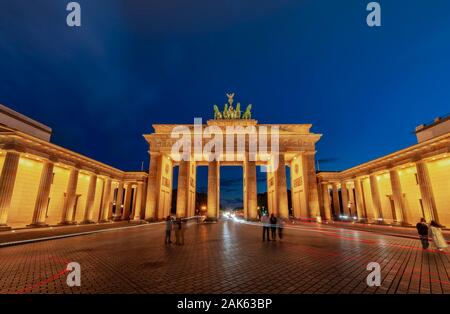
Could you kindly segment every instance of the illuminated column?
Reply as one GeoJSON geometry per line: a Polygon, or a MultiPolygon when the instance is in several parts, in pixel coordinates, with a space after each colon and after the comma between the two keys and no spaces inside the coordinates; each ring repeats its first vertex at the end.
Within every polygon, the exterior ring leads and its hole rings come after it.
{"type": "Polygon", "coordinates": [[[100,222],[107,222],[109,221],[108,217],[110,205],[112,182],[111,178],[106,178],[105,181],[103,189],[102,205],[101,214],[101,218],[100,222]]]}
{"type": "Polygon", "coordinates": [[[116,183],[114,182],[112,182],[111,187],[111,189],[108,202],[109,206],[108,209],[108,213],[107,220],[109,221],[113,220],[113,207],[115,200],[115,189],[116,183]]]}
{"type": "Polygon", "coordinates": [[[179,164],[178,181],[177,195],[176,208],[176,217],[186,217],[187,215],[188,196],[189,188],[189,184],[188,180],[189,176],[189,161],[181,160],[179,164]]]}
{"type": "Polygon", "coordinates": [[[308,207],[307,210],[308,217],[317,217],[320,213],[318,194],[319,195],[317,184],[317,180],[315,166],[315,153],[306,153],[302,155],[302,164],[304,176],[304,180],[305,193],[307,196],[308,207]]]}
{"type": "Polygon", "coordinates": [[[86,204],[83,221],[80,223],[84,224],[95,223],[92,219],[93,211],[94,207],[95,195],[97,184],[97,175],[95,174],[91,174],[90,176],[87,195],[86,200],[86,204]]]}
{"type": "Polygon", "coordinates": [[[190,170],[190,174],[188,178],[188,216],[192,217],[196,215],[195,201],[196,199],[196,173],[197,175],[196,162],[192,159],[189,164],[189,168],[188,173],[190,170]]]}
{"type": "Polygon", "coordinates": [[[276,183],[278,206],[278,215],[282,217],[289,218],[289,214],[287,192],[286,175],[285,162],[284,153],[279,154],[278,167],[276,170],[276,183]]]}
{"type": "Polygon", "coordinates": [[[60,224],[72,224],[74,223],[73,219],[73,215],[76,198],[76,193],[78,178],[79,171],[77,168],[73,167],[70,172],[68,184],[66,190],[66,194],[64,202],[62,215],[60,224]]]}
{"type": "Polygon", "coordinates": [[[123,212],[122,216],[122,220],[130,220],[130,211],[132,192],[132,184],[130,183],[128,183],[126,189],[124,204],[123,212]]]}
{"type": "Polygon", "coordinates": [[[207,218],[210,220],[216,220],[218,216],[218,212],[219,210],[218,206],[219,200],[219,195],[218,191],[219,187],[219,176],[220,166],[218,161],[215,160],[208,163],[208,184],[207,207],[207,218]]]}
{"type": "Polygon", "coordinates": [[[361,179],[357,178],[354,181],[355,190],[356,194],[356,206],[357,216],[359,219],[363,218],[367,218],[365,207],[364,198],[362,187],[361,179]]]}
{"type": "Polygon", "coordinates": [[[390,173],[390,179],[392,191],[392,195],[395,207],[397,219],[397,221],[403,224],[409,224],[408,219],[406,208],[406,205],[403,196],[400,180],[399,174],[397,170],[393,169],[391,169],[389,173],[390,173]]]}
{"type": "Polygon", "coordinates": [[[332,183],[332,188],[333,204],[333,208],[336,218],[339,219],[340,213],[340,208],[339,197],[338,188],[336,183],[332,183]]]}
{"type": "MultiPolygon", "coordinates": [[[[349,190],[348,188],[349,199],[349,203],[351,207],[350,206],[351,212],[351,216],[353,217],[357,216],[356,209],[355,211],[356,206],[356,202],[354,192],[354,185],[352,188],[351,186],[349,190]]],[[[350,215],[350,211],[349,209],[349,213],[350,215]]]]}
{"type": "Polygon", "coordinates": [[[15,181],[17,173],[20,156],[20,153],[10,151],[6,153],[6,154],[3,166],[0,177],[0,230],[5,229],[10,229],[7,225],[7,217],[11,202],[15,181]]]}
{"type": "Polygon", "coordinates": [[[434,220],[439,223],[439,218],[436,209],[435,201],[430,179],[427,166],[425,161],[420,161],[416,163],[417,174],[422,201],[423,206],[426,217],[424,218],[428,221],[434,220]]]}
{"type": "Polygon", "coordinates": [[[141,216],[143,189],[143,182],[139,182],[138,180],[135,193],[136,193],[135,199],[134,212],[134,221],[141,221],[141,216]]]}
{"type": "Polygon", "coordinates": [[[242,166],[243,170],[243,204],[244,218],[247,219],[248,219],[248,204],[247,200],[248,196],[247,189],[247,162],[245,159],[242,166]]]}
{"type": "Polygon", "coordinates": [[[253,220],[257,220],[257,192],[256,169],[256,161],[248,161],[246,167],[246,181],[247,203],[247,219],[253,220]]]}
{"type": "Polygon", "coordinates": [[[343,181],[341,184],[341,189],[342,203],[343,211],[344,215],[350,216],[349,215],[349,210],[348,205],[349,201],[348,196],[348,190],[346,184],[347,183],[343,181]]]}
{"type": "Polygon", "coordinates": [[[53,170],[54,166],[53,162],[49,161],[44,161],[39,184],[38,192],[35,204],[34,212],[32,222],[30,226],[35,227],[40,227],[47,226],[46,221],[46,214],[49,198],[50,191],[53,178],[53,170]]]}
{"type": "Polygon", "coordinates": [[[157,180],[159,170],[162,159],[160,155],[155,153],[151,153],[149,174],[148,178],[147,191],[147,198],[145,206],[145,219],[148,220],[155,219],[156,217],[157,202],[158,196],[158,192],[160,189],[159,184],[159,180],[157,180]]]}
{"type": "Polygon", "coordinates": [[[370,185],[372,198],[372,202],[374,207],[374,215],[376,219],[381,219],[383,218],[382,211],[381,202],[379,193],[378,182],[376,175],[372,174],[370,176],[370,185]]]}
{"type": "Polygon", "coordinates": [[[277,207],[276,194],[276,173],[272,166],[270,162],[266,165],[267,171],[267,200],[268,198],[267,210],[269,214],[274,213],[276,214],[278,211],[277,207]]]}
{"type": "Polygon", "coordinates": [[[331,203],[330,196],[327,183],[322,183],[322,187],[324,212],[324,217],[322,217],[326,220],[330,220],[332,216],[331,211],[331,203]]]}
{"type": "Polygon", "coordinates": [[[123,205],[124,196],[123,198],[124,191],[124,183],[123,181],[119,181],[118,188],[115,205],[114,221],[118,221],[122,219],[123,205]]]}
{"type": "Polygon", "coordinates": [[[129,217],[130,220],[133,220],[135,215],[136,198],[137,185],[136,184],[132,186],[132,190],[134,190],[132,199],[131,204],[131,213],[129,217]]]}

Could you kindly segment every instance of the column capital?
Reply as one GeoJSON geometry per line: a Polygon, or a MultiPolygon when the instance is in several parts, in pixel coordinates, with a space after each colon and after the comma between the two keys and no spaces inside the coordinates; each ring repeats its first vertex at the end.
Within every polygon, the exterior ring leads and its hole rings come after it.
{"type": "Polygon", "coordinates": [[[1,148],[6,151],[12,153],[17,153],[19,154],[24,153],[26,152],[26,148],[22,145],[15,142],[7,142],[3,144],[1,148]]]}

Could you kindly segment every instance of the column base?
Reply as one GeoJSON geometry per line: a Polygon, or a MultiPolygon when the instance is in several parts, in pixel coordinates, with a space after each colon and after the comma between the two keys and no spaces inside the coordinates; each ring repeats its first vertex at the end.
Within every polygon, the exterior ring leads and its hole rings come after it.
{"type": "Polygon", "coordinates": [[[122,216],[114,216],[112,219],[112,221],[116,222],[117,221],[121,221],[122,220],[122,216]]]}
{"type": "Polygon", "coordinates": [[[78,222],[65,221],[67,222],[62,222],[58,223],[59,226],[63,226],[76,225],[77,223],[78,222]]]}
{"type": "Polygon", "coordinates": [[[395,222],[390,225],[395,226],[408,227],[412,227],[412,224],[405,222],[395,222]]]}
{"type": "Polygon", "coordinates": [[[141,224],[146,224],[149,222],[145,220],[138,218],[140,219],[135,219],[129,220],[130,223],[141,224]]]}
{"type": "Polygon", "coordinates": [[[5,231],[10,231],[12,228],[9,226],[5,224],[1,224],[3,225],[0,225],[0,232],[5,231]]]}
{"type": "Polygon", "coordinates": [[[42,228],[49,227],[49,225],[45,223],[41,222],[37,222],[39,223],[33,223],[29,225],[27,225],[27,227],[32,228],[42,228]]]}
{"type": "Polygon", "coordinates": [[[91,220],[84,220],[79,223],[80,224],[95,224],[95,222],[91,220]]]}
{"type": "Polygon", "coordinates": [[[113,222],[111,220],[107,219],[103,219],[98,222],[100,223],[108,223],[113,222]]]}

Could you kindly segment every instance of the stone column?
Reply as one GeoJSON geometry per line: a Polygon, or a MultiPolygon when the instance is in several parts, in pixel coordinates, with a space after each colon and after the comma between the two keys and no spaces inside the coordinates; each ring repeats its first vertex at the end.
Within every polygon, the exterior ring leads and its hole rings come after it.
{"type": "Polygon", "coordinates": [[[311,153],[302,154],[302,164],[304,176],[305,195],[307,195],[307,205],[308,203],[307,213],[309,218],[316,216],[320,213],[318,194],[317,179],[315,167],[315,154],[311,153]]]}
{"type": "Polygon", "coordinates": [[[323,202],[324,204],[324,220],[330,220],[332,216],[331,209],[331,202],[327,183],[322,183],[323,202]]]}
{"type": "Polygon", "coordinates": [[[70,172],[68,183],[66,190],[66,196],[64,202],[62,215],[60,224],[74,224],[73,217],[74,208],[76,197],[76,193],[78,178],[79,170],[76,168],[72,168],[70,172]]]}
{"type": "Polygon", "coordinates": [[[406,210],[406,206],[403,195],[398,171],[395,169],[391,169],[389,173],[390,173],[390,179],[392,191],[392,195],[395,207],[397,219],[399,223],[407,225],[409,224],[408,219],[407,211],[406,210]]]}
{"type": "Polygon", "coordinates": [[[348,194],[348,188],[347,190],[346,182],[341,182],[341,188],[342,204],[344,216],[345,215],[349,216],[349,210],[348,205],[349,201],[348,194]]]}
{"type": "Polygon", "coordinates": [[[278,167],[276,170],[276,183],[278,207],[278,215],[282,217],[288,218],[289,216],[288,200],[287,195],[287,191],[285,161],[284,155],[282,152],[279,156],[278,167]]]}
{"type": "Polygon", "coordinates": [[[132,190],[134,190],[133,195],[131,202],[131,213],[129,217],[130,220],[133,220],[135,215],[136,196],[137,186],[136,184],[132,186],[132,190]]]}
{"type": "Polygon", "coordinates": [[[122,220],[130,220],[130,211],[132,192],[132,184],[130,183],[128,183],[126,189],[124,204],[124,207],[122,216],[122,220]]]}
{"type": "Polygon", "coordinates": [[[38,192],[35,204],[34,212],[32,222],[30,226],[35,227],[43,227],[48,226],[46,223],[46,216],[49,198],[50,191],[53,178],[54,163],[50,161],[44,161],[39,184],[38,192]]]}
{"type": "Polygon", "coordinates": [[[156,218],[156,214],[158,195],[159,188],[157,179],[158,175],[158,166],[160,165],[162,156],[158,154],[151,154],[149,174],[148,178],[147,189],[147,198],[145,206],[145,220],[150,220],[156,218]]]}
{"type": "Polygon", "coordinates": [[[256,220],[258,215],[257,208],[257,190],[256,167],[256,161],[248,161],[246,167],[246,181],[247,203],[247,219],[252,220],[256,220]]]}
{"type": "Polygon", "coordinates": [[[352,217],[358,216],[357,215],[355,208],[356,210],[356,202],[354,192],[354,187],[350,187],[352,188],[348,189],[349,198],[349,202],[351,205],[351,214],[349,209],[349,215],[350,213],[352,217]]]}
{"type": "Polygon", "coordinates": [[[106,178],[104,184],[103,191],[103,195],[101,205],[101,218],[100,222],[107,222],[109,221],[108,217],[110,205],[111,189],[112,182],[111,178],[106,178]]]}
{"type": "Polygon", "coordinates": [[[419,187],[423,206],[426,217],[423,217],[428,221],[434,220],[439,223],[439,217],[436,208],[434,196],[430,178],[427,166],[425,161],[417,161],[416,165],[419,187]]]}
{"type": "Polygon", "coordinates": [[[332,188],[333,204],[333,208],[336,219],[339,219],[341,214],[340,210],[339,195],[338,190],[337,183],[332,183],[332,188]]]}
{"type": "Polygon", "coordinates": [[[376,175],[372,174],[370,176],[370,184],[372,200],[373,205],[374,209],[374,214],[376,219],[381,219],[383,218],[382,211],[381,202],[379,193],[378,182],[376,175]]]}
{"type": "Polygon", "coordinates": [[[83,221],[82,220],[81,224],[90,224],[95,222],[92,219],[93,212],[94,206],[95,196],[97,184],[97,175],[95,174],[91,174],[90,176],[87,194],[86,199],[86,203],[83,221]]]}
{"type": "Polygon", "coordinates": [[[219,197],[218,189],[219,187],[219,176],[220,166],[218,161],[215,160],[208,163],[208,184],[207,207],[207,220],[216,220],[218,216],[219,207],[218,209],[219,197]]]}
{"type": "Polygon", "coordinates": [[[123,202],[124,196],[123,198],[124,190],[124,183],[123,181],[119,181],[118,190],[116,199],[115,212],[113,218],[114,221],[118,221],[122,219],[122,214],[123,210],[122,205],[123,207],[123,202]]]}
{"type": "Polygon", "coordinates": [[[141,221],[141,216],[142,202],[143,186],[143,182],[137,182],[136,193],[135,198],[134,217],[134,221],[141,221]]]}
{"type": "Polygon", "coordinates": [[[113,213],[113,206],[115,199],[115,183],[112,182],[111,187],[111,189],[108,202],[109,205],[108,210],[108,216],[107,216],[108,221],[113,221],[114,218],[113,213]]]}
{"type": "Polygon", "coordinates": [[[186,217],[187,215],[188,194],[189,190],[189,184],[188,180],[189,176],[189,161],[181,160],[179,164],[178,181],[177,193],[176,210],[176,217],[186,217]]]}
{"type": "Polygon", "coordinates": [[[356,178],[354,181],[355,190],[356,194],[356,206],[357,216],[359,219],[363,218],[367,218],[365,206],[364,197],[362,188],[362,184],[360,179],[356,178]]]}
{"type": "Polygon", "coordinates": [[[6,154],[3,166],[0,177],[0,230],[6,230],[11,228],[7,226],[7,220],[8,214],[10,207],[13,193],[15,181],[17,173],[20,156],[17,152],[10,151],[6,153],[6,154]]]}

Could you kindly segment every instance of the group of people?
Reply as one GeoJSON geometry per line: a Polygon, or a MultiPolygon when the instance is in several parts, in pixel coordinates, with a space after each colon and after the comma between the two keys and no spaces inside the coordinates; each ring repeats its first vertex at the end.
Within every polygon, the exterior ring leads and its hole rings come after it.
{"type": "Polygon", "coordinates": [[[270,217],[266,214],[265,214],[260,218],[263,228],[263,239],[262,237],[263,242],[267,240],[268,241],[275,241],[277,236],[277,229],[278,231],[278,236],[280,240],[284,237],[283,236],[284,220],[280,217],[277,218],[274,214],[271,214],[270,217]]]}
{"type": "Polygon", "coordinates": [[[428,226],[425,219],[421,217],[421,220],[416,226],[422,246],[425,250],[429,248],[429,238],[431,238],[437,250],[442,251],[448,246],[446,241],[443,235],[441,230],[442,226],[437,223],[436,221],[432,220],[428,226]]]}
{"type": "Polygon", "coordinates": [[[165,226],[166,233],[165,234],[165,244],[170,244],[172,243],[171,238],[171,234],[173,230],[175,234],[175,244],[178,245],[184,245],[184,236],[185,228],[182,223],[184,223],[180,217],[178,218],[174,221],[170,215],[166,217],[165,226]]]}

